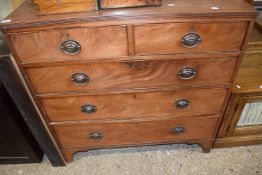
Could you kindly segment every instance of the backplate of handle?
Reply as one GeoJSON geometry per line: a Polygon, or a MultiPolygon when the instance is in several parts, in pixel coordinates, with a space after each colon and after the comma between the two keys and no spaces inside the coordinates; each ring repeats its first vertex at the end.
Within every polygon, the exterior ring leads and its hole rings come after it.
{"type": "Polygon", "coordinates": [[[81,112],[88,114],[96,113],[97,109],[96,106],[90,104],[86,104],[86,105],[81,106],[80,111],[81,109],[81,112]]]}
{"type": "Polygon", "coordinates": [[[198,46],[201,42],[201,38],[197,33],[191,32],[182,37],[181,42],[182,46],[183,46],[187,48],[194,48],[198,46]]]}
{"type": "Polygon", "coordinates": [[[178,72],[178,74],[179,78],[185,80],[193,79],[197,74],[196,70],[194,68],[190,67],[186,67],[182,69],[178,72]]]}
{"type": "Polygon", "coordinates": [[[90,79],[86,74],[82,73],[76,73],[72,75],[71,79],[75,84],[80,85],[84,85],[88,83],[89,83],[90,79]]]}
{"type": "Polygon", "coordinates": [[[183,127],[175,127],[173,128],[169,131],[173,134],[181,134],[185,132],[185,128],[183,127]]]}
{"type": "Polygon", "coordinates": [[[187,108],[190,104],[190,101],[186,99],[181,99],[177,101],[176,101],[175,105],[177,109],[183,109],[187,108]]]}
{"type": "Polygon", "coordinates": [[[80,52],[81,48],[80,44],[77,41],[73,40],[66,40],[68,41],[64,41],[61,45],[60,47],[62,52],[67,55],[76,55],[80,52]]]}
{"type": "Polygon", "coordinates": [[[89,134],[89,138],[93,140],[98,140],[102,139],[104,135],[102,134],[104,133],[98,132],[92,132],[89,134]]]}

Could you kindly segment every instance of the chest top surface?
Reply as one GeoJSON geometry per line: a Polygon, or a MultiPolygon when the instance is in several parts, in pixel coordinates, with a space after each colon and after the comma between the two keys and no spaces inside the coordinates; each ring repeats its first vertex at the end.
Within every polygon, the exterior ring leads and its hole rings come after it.
{"type": "Polygon", "coordinates": [[[182,18],[203,17],[253,17],[257,15],[257,13],[252,6],[248,4],[243,0],[236,0],[232,1],[226,0],[197,0],[199,1],[191,0],[163,0],[162,6],[156,7],[134,8],[130,8],[107,10],[92,11],[86,12],[75,13],[54,15],[38,16],[35,13],[31,1],[27,0],[19,7],[12,13],[6,18],[8,22],[1,23],[0,27],[4,29],[13,28],[18,28],[28,26],[38,26],[50,24],[54,24],[68,22],[94,21],[98,20],[121,19],[132,19],[156,17],[177,18],[184,17],[182,18]]]}

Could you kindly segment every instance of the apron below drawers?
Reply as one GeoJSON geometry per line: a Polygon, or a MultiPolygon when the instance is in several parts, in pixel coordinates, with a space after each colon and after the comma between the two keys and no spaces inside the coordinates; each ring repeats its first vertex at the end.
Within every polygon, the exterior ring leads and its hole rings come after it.
{"type": "Polygon", "coordinates": [[[137,118],[160,117],[184,117],[201,115],[216,114],[220,113],[227,93],[227,89],[189,89],[187,90],[156,92],[136,93],[114,94],[88,95],[71,96],[67,97],[66,96],[53,98],[42,98],[41,101],[45,111],[51,122],[76,121],[89,121],[111,119],[132,119],[137,118]]]}
{"type": "Polygon", "coordinates": [[[180,119],[165,119],[137,121],[133,120],[129,121],[109,122],[91,122],[75,124],[55,125],[52,126],[60,146],[64,149],[68,148],[85,147],[89,148],[108,147],[142,144],[159,143],[194,140],[209,140],[213,139],[215,134],[215,130],[218,120],[218,116],[211,116],[209,117],[203,117],[180,119]]]}
{"type": "Polygon", "coordinates": [[[93,91],[131,89],[136,88],[149,88],[175,86],[201,86],[219,84],[231,84],[231,79],[237,59],[235,58],[201,58],[195,59],[168,60],[148,61],[111,62],[109,63],[99,63],[58,66],[42,67],[37,67],[27,68],[27,72],[32,85],[37,94],[50,93],[73,92],[93,91]]]}

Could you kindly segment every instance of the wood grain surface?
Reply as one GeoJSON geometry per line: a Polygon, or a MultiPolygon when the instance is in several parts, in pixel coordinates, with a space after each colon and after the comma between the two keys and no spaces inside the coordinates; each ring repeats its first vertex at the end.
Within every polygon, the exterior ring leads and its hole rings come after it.
{"type": "Polygon", "coordinates": [[[262,101],[262,91],[260,86],[262,85],[262,63],[261,59],[262,55],[261,49],[262,45],[262,37],[261,28],[259,28],[257,23],[252,31],[247,46],[244,56],[232,88],[232,94],[229,101],[228,105],[217,136],[213,147],[229,147],[246,145],[261,144],[262,142],[262,126],[258,125],[251,126],[237,127],[242,113],[247,103],[256,103],[262,101]]]}
{"type": "Polygon", "coordinates": [[[246,93],[251,92],[249,93],[256,92],[261,92],[262,80],[262,52],[260,51],[256,52],[247,52],[246,51],[245,56],[239,70],[236,78],[233,85],[232,89],[234,93],[246,93]]]}
{"type": "MultiPolygon", "coordinates": [[[[7,19],[13,19],[8,23],[4,23],[0,24],[0,28],[11,29],[26,28],[30,26],[42,26],[65,23],[69,24],[70,22],[95,21],[97,23],[101,20],[107,20],[107,22],[111,20],[115,20],[120,21],[124,18],[125,21],[132,18],[134,23],[135,21],[139,21],[145,18],[151,17],[150,20],[152,22],[161,18],[161,20],[168,19],[181,19],[184,21],[189,18],[194,19],[209,17],[209,20],[215,21],[219,18],[224,18],[223,21],[230,21],[230,19],[235,17],[234,21],[241,20],[249,21],[257,15],[255,9],[243,0],[236,0],[232,1],[226,0],[200,0],[196,1],[192,0],[164,0],[162,6],[155,7],[139,8],[129,8],[110,10],[93,11],[78,13],[72,13],[60,15],[49,15],[38,17],[35,12],[30,1],[26,1],[15,11],[8,16],[7,19]],[[219,9],[215,10],[211,7],[218,7],[219,9]],[[167,5],[169,4],[175,4],[174,7],[167,5]]],[[[233,32],[230,30],[229,34],[233,32]]],[[[101,22],[105,24],[105,21],[101,22]]]]}
{"type": "Polygon", "coordinates": [[[218,117],[199,117],[197,118],[175,119],[167,119],[136,121],[108,122],[88,123],[84,123],[64,125],[57,125],[53,126],[56,134],[57,139],[59,143],[62,148],[86,147],[90,148],[111,146],[128,145],[141,144],[157,142],[169,142],[180,141],[182,142],[187,140],[198,139],[209,140],[214,137],[214,130],[218,117]],[[103,138],[98,140],[92,140],[88,135],[93,132],[99,132],[103,134],[103,138]],[[175,134],[171,133],[171,129],[177,127],[182,127],[186,130],[184,133],[175,134]]]}
{"type": "Polygon", "coordinates": [[[41,31],[37,32],[29,33],[16,34],[11,36],[11,40],[14,46],[14,48],[19,56],[21,62],[33,62],[48,61],[69,60],[73,60],[84,59],[90,57],[108,57],[127,56],[128,53],[127,32],[126,26],[108,26],[104,27],[78,28],[70,29],[41,31]],[[72,40],[76,41],[80,44],[81,48],[80,53],[76,55],[67,55],[62,52],[60,47],[63,42],[68,40],[72,40]]]}
{"type": "Polygon", "coordinates": [[[32,0],[32,2],[35,8],[36,13],[39,15],[44,15],[55,14],[66,13],[75,12],[90,11],[95,10],[97,9],[97,5],[96,0],[58,0],[60,1],[54,0],[32,0]]]}
{"type": "Polygon", "coordinates": [[[47,98],[40,99],[43,105],[47,114],[51,121],[66,121],[93,120],[116,119],[129,119],[134,118],[157,117],[163,117],[167,116],[176,117],[181,117],[198,115],[215,114],[220,113],[227,91],[226,89],[194,89],[190,90],[185,90],[170,92],[139,93],[122,94],[114,95],[77,96],[75,97],[47,98]],[[90,114],[81,112],[80,107],[87,104],[96,106],[98,112],[90,114]],[[182,99],[186,99],[190,101],[190,105],[184,109],[177,109],[175,105],[176,102],[182,99]]]}
{"type": "Polygon", "coordinates": [[[161,5],[162,1],[163,0],[98,0],[100,10],[101,9],[108,9],[115,8],[128,7],[132,7],[149,6],[156,6],[161,5]]]}
{"type": "Polygon", "coordinates": [[[244,57],[240,65],[240,67],[233,85],[232,89],[233,93],[252,93],[261,92],[262,90],[260,86],[262,86],[262,35],[262,31],[261,26],[259,27],[257,23],[253,29],[246,49],[244,57]]]}
{"type": "Polygon", "coordinates": [[[244,39],[248,25],[249,24],[244,22],[236,23],[232,22],[232,23],[179,23],[154,24],[148,25],[147,24],[134,26],[135,45],[136,53],[141,54],[158,53],[156,54],[165,53],[188,52],[205,51],[235,51],[242,50],[244,39]],[[193,48],[186,48],[181,44],[181,40],[184,36],[190,32],[194,32],[198,34],[201,38],[201,43],[197,47],[193,48]]]}
{"type": "Polygon", "coordinates": [[[135,88],[148,88],[174,86],[201,86],[212,84],[231,84],[231,78],[237,59],[233,58],[207,58],[205,59],[189,59],[153,61],[132,61],[120,62],[74,65],[28,68],[27,71],[29,78],[35,90],[39,94],[47,93],[70,92],[92,91],[107,90],[117,90],[135,88]],[[185,80],[180,79],[177,73],[185,67],[191,67],[195,69],[197,74],[193,79],[185,80]],[[76,73],[85,73],[90,79],[89,83],[82,85],[76,85],[70,78],[76,73]]]}

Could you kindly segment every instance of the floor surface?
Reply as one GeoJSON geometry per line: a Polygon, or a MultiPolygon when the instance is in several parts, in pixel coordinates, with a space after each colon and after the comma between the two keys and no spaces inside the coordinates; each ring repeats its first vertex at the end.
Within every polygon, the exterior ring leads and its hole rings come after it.
{"type": "Polygon", "coordinates": [[[217,149],[213,149],[210,154],[204,154],[198,145],[187,145],[181,144],[177,145],[173,144],[174,145],[152,146],[136,147],[131,148],[111,149],[95,150],[83,153],[76,154],[74,158],[74,162],[70,163],[65,167],[53,168],[46,158],[41,164],[15,165],[0,165],[0,175],[262,175],[262,145],[241,147],[217,149]]]}

